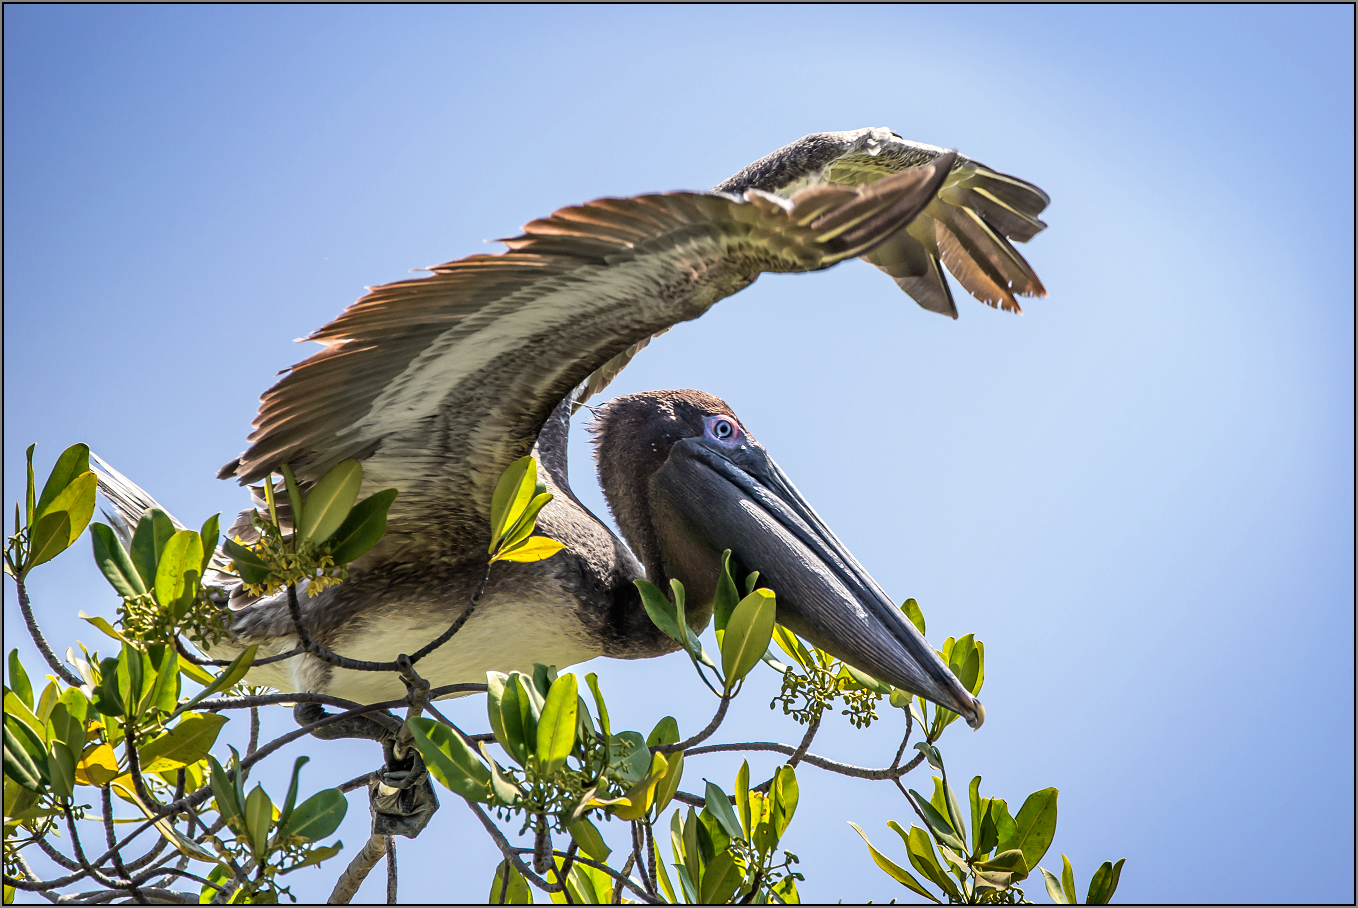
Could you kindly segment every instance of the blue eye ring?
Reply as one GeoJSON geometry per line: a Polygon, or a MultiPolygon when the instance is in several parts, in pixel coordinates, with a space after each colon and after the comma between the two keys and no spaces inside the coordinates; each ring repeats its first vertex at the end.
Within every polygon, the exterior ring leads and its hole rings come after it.
{"type": "Polygon", "coordinates": [[[725,443],[729,443],[739,438],[740,432],[738,427],[734,421],[726,417],[720,416],[715,416],[707,418],[706,430],[708,435],[715,440],[725,443]]]}

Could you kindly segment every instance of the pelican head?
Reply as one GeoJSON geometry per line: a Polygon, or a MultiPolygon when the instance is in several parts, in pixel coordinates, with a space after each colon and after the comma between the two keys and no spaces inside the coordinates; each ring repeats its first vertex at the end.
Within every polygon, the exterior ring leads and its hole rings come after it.
{"type": "Polygon", "coordinates": [[[602,408],[594,426],[600,483],[619,527],[652,581],[663,589],[670,578],[684,583],[696,630],[710,619],[723,550],[730,549],[742,571],[759,571],[761,580],[777,593],[777,622],[837,657],[893,685],[957,712],[975,729],[984,721],[984,708],[831,531],[763,447],[722,400],[699,390],[645,392],[618,398],[602,408]]]}

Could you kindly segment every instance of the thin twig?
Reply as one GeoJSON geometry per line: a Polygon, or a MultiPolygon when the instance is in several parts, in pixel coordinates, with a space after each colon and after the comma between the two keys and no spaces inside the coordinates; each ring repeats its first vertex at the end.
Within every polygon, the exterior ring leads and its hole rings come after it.
{"type": "Polygon", "coordinates": [[[459,615],[445,632],[415,653],[410,659],[412,664],[416,663],[439,648],[458,632],[470,617],[476,608],[486,585],[492,564],[488,563],[480,581],[466,609],[459,615]]]}
{"type": "Polygon", "coordinates": [[[722,722],[732,699],[732,695],[723,695],[720,704],[713,718],[707,727],[689,739],[674,744],[654,747],[653,752],[668,754],[679,751],[685,751],[714,734],[722,722]]]}
{"type": "MultiPolygon", "coordinates": [[[[820,716],[818,715],[816,719],[809,724],[802,741],[787,763],[788,767],[793,767],[804,758],[810,745],[812,740],[817,732],[820,725],[820,716]]],[[[897,762],[900,760],[898,754],[897,762]]]]}
{"type": "Polygon", "coordinates": [[[113,821],[113,810],[111,800],[111,786],[107,784],[101,787],[101,803],[107,844],[111,851],[113,865],[122,878],[129,881],[128,888],[132,895],[135,902],[139,904],[145,904],[145,900],[132,879],[132,875],[124,864],[121,854],[121,850],[115,847],[117,839],[113,821]]]}
{"type": "Polygon", "coordinates": [[[22,580],[15,576],[19,604],[28,630],[37,647],[50,667],[69,686],[79,688],[84,684],[83,679],[68,668],[59,660],[47,642],[35,619],[25,584],[22,580]]]}
{"type": "MultiPolygon", "coordinates": [[[[598,861],[577,855],[573,861],[604,872],[621,883],[634,893],[644,899],[650,904],[661,904],[658,899],[653,898],[634,882],[607,865],[598,861]]],[[[511,853],[518,854],[529,854],[533,852],[531,848],[508,846],[511,853]]],[[[569,854],[553,850],[552,856],[564,858],[569,854]]],[[[556,888],[549,891],[563,891],[563,884],[547,884],[556,888]]],[[[533,880],[534,884],[546,889],[542,884],[539,880],[533,880]]]]}
{"type": "MultiPolygon", "coordinates": [[[[872,769],[844,763],[807,753],[801,758],[809,765],[851,777],[878,780],[897,778],[907,773],[917,766],[922,756],[903,766],[872,769]]],[[[772,742],[744,742],[740,743],[711,745],[690,749],[685,753],[690,757],[709,753],[735,751],[765,751],[791,755],[796,752],[794,748],[784,744],[772,742]]]]}
{"type": "MultiPolygon", "coordinates": [[[[232,664],[232,660],[221,660],[200,658],[190,653],[180,639],[176,638],[176,645],[179,655],[191,663],[201,667],[226,667],[232,664]]],[[[305,654],[305,649],[299,646],[287,652],[263,658],[252,660],[251,666],[256,667],[274,663],[305,654]]]]}

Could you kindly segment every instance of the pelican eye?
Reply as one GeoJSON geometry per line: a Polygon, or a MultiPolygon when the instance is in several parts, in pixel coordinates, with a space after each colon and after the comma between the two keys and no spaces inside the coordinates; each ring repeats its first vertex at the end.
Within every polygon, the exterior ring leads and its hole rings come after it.
{"type": "Polygon", "coordinates": [[[710,432],[717,440],[725,440],[731,438],[736,434],[736,430],[730,421],[724,418],[718,418],[713,420],[710,426],[710,432]]]}

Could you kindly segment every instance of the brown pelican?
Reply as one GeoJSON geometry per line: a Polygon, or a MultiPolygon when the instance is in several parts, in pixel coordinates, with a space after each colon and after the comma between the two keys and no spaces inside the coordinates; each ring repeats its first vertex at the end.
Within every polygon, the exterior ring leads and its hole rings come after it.
{"type": "MultiPolygon", "coordinates": [[[[534,662],[565,666],[598,656],[641,659],[677,649],[646,616],[633,580],[680,580],[688,590],[688,621],[698,631],[708,622],[723,549],[777,593],[778,622],[855,666],[981,723],[984,710],[823,522],[744,424],[720,399],[699,391],[661,391],[621,397],[600,407],[593,427],[600,482],[626,545],[578,501],[567,480],[566,440],[570,417],[654,337],[752,283],[761,272],[815,271],[859,255],[886,272],[924,308],[957,316],[939,261],[969,292],[989,304],[1017,310],[1014,294],[1043,295],[1038,279],[1005,237],[1024,242],[1044,226],[1036,217],[1049,200],[1038,188],[940,148],[906,141],[885,128],[810,135],[747,167],[714,190],[599,199],[529,223],[502,254],[475,255],[429,269],[433,275],[377,287],[307,339],[324,345],[264,393],[248,449],[218,475],[257,484],[288,463],[304,487],[340,461],[356,457],[364,467],[364,495],[390,486],[399,490],[382,543],[354,565],[347,582],[301,601],[308,628],[329,649],[357,658],[386,661],[428,643],[464,609],[485,565],[490,495],[504,467],[532,451],[555,498],[540,515],[538,531],[567,545],[546,562],[496,566],[477,612],[452,640],[419,665],[433,685],[484,680],[486,670],[523,670],[534,662]]],[[[300,656],[254,669],[249,680],[287,691],[323,692],[365,703],[401,696],[403,684],[395,674],[351,672],[300,656]]],[[[237,586],[231,635],[211,655],[229,657],[255,642],[261,657],[293,650],[297,639],[282,595],[252,601],[237,586]]],[[[256,538],[246,511],[229,532],[248,543],[256,538]]]]}

